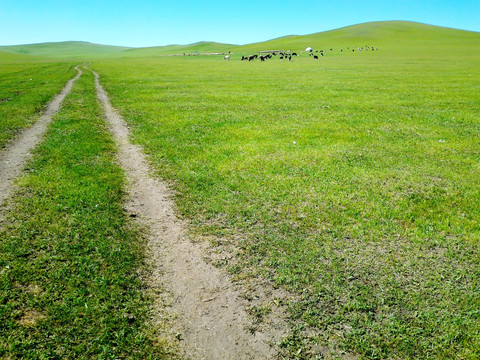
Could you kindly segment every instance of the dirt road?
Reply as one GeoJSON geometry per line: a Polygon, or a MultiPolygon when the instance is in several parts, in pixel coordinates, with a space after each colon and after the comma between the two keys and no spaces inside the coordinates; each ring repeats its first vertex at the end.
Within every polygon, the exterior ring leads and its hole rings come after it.
{"type": "Polygon", "coordinates": [[[123,119],[112,107],[107,95],[99,83],[99,76],[95,73],[97,90],[97,94],[103,105],[106,116],[119,149],[119,160],[122,167],[126,170],[129,181],[129,210],[148,223],[150,229],[149,240],[149,252],[154,268],[154,282],[158,282],[158,287],[165,286],[173,296],[172,310],[176,315],[175,328],[182,340],[184,354],[187,358],[213,360],[269,359],[274,356],[274,350],[268,343],[271,339],[270,335],[259,333],[251,334],[248,330],[250,322],[244,309],[245,305],[227,277],[218,269],[203,261],[204,253],[200,244],[190,242],[185,236],[185,225],[175,216],[171,190],[159,180],[151,176],[151,171],[141,148],[130,143],[128,129],[123,119]]]}
{"type": "Polygon", "coordinates": [[[10,196],[13,188],[13,182],[20,174],[31,155],[31,151],[40,141],[52,118],[59,110],[62,102],[71,90],[75,81],[81,76],[82,72],[78,67],[75,67],[78,73],[73,79],[69,80],[63,90],[48,104],[44,113],[34,125],[21,133],[20,137],[9,144],[4,150],[0,152],[0,206],[10,196]]]}
{"type": "MultiPolygon", "coordinates": [[[[180,340],[182,355],[191,359],[225,360],[270,359],[276,355],[273,344],[277,340],[273,333],[250,332],[251,322],[245,310],[249,303],[240,299],[239,294],[227,276],[204,259],[206,252],[201,243],[192,243],[185,235],[187,225],[176,217],[171,192],[165,184],[151,175],[149,165],[141,148],[129,142],[129,130],[121,116],[113,109],[107,95],[99,83],[99,76],[94,71],[98,98],[103,106],[105,115],[119,149],[118,159],[121,166],[125,169],[129,183],[128,191],[129,197],[128,210],[139,218],[149,228],[148,241],[148,257],[153,269],[153,275],[149,282],[154,289],[167,289],[171,300],[171,307],[167,310],[175,315],[175,323],[172,332],[180,340]]],[[[58,111],[62,102],[71,90],[75,81],[82,75],[82,71],[76,66],[78,73],[48,105],[45,112],[35,124],[0,152],[0,207],[12,193],[14,180],[18,177],[31,155],[31,151],[40,141],[53,117],[58,111]]],[[[154,313],[159,317],[165,313],[163,302],[154,313]]]]}

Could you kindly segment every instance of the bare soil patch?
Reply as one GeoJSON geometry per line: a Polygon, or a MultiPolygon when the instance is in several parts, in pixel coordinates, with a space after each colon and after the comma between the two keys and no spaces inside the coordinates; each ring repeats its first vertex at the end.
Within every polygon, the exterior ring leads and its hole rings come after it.
{"type": "Polygon", "coordinates": [[[27,310],[20,319],[18,323],[23,326],[25,327],[29,327],[34,326],[40,321],[46,319],[46,316],[40,312],[39,312],[35,310],[27,310]]]}
{"type": "MultiPolygon", "coordinates": [[[[173,333],[177,333],[184,356],[194,359],[272,359],[276,353],[273,344],[278,340],[278,336],[268,332],[251,332],[252,322],[245,310],[248,303],[240,298],[239,293],[232,284],[227,275],[204,259],[207,252],[201,242],[191,242],[186,236],[186,224],[178,219],[175,214],[171,191],[164,183],[152,176],[147,160],[140,147],[129,142],[129,130],[121,116],[112,107],[107,95],[100,84],[98,74],[94,73],[96,78],[97,94],[104,107],[105,114],[119,148],[119,162],[126,171],[129,182],[129,200],[127,207],[129,211],[149,225],[149,255],[153,265],[153,287],[158,289],[164,287],[172,294],[171,309],[176,318],[173,333]]],[[[154,313],[161,314],[163,310],[157,309],[154,313]]]]}

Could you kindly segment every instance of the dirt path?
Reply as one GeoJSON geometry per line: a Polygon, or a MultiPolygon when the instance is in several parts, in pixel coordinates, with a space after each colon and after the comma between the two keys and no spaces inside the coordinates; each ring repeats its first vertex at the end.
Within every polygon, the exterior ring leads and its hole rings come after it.
{"type": "Polygon", "coordinates": [[[149,240],[149,249],[154,268],[154,277],[158,287],[165,286],[173,295],[173,311],[177,316],[175,326],[182,340],[184,355],[192,359],[224,360],[259,359],[272,359],[275,352],[268,343],[273,336],[257,332],[252,335],[248,330],[250,322],[244,309],[245,305],[227,277],[219,270],[203,260],[204,254],[201,245],[190,242],[184,235],[185,225],[175,217],[171,191],[160,181],[151,176],[149,166],[141,148],[129,143],[129,131],[122,117],[112,108],[107,95],[99,83],[99,76],[95,72],[97,93],[104,107],[105,114],[119,148],[119,159],[122,166],[126,171],[130,186],[128,209],[148,223],[150,229],[149,240]]]}
{"type": "Polygon", "coordinates": [[[43,115],[37,120],[33,126],[23,131],[18,139],[9,144],[6,148],[0,151],[0,206],[10,195],[13,188],[13,181],[19,176],[31,154],[31,150],[38,144],[47,128],[52,118],[58,111],[63,100],[71,90],[75,81],[81,76],[82,72],[78,67],[74,68],[79,72],[73,79],[69,80],[63,89],[48,105],[43,115]]]}

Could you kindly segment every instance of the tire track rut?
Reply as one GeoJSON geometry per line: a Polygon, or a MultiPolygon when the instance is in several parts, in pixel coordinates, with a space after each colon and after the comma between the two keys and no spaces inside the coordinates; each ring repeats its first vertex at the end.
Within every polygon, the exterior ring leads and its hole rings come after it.
{"type": "Polygon", "coordinates": [[[77,74],[74,78],[70,79],[60,93],[48,104],[44,113],[30,128],[24,130],[17,139],[6,146],[0,153],[0,207],[12,193],[14,180],[19,176],[28,160],[31,156],[31,151],[40,141],[53,117],[59,110],[62,102],[71,90],[75,81],[82,75],[82,71],[76,65],[77,74]]]}
{"type": "Polygon", "coordinates": [[[155,288],[165,286],[173,296],[172,312],[176,315],[175,330],[180,333],[183,355],[188,358],[213,360],[270,359],[274,357],[276,351],[268,343],[273,341],[273,334],[259,333],[251,334],[247,329],[251,324],[245,311],[246,302],[242,301],[227,276],[218,269],[203,260],[204,252],[201,244],[190,242],[185,236],[185,224],[176,217],[171,192],[165,184],[152,176],[147,160],[140,146],[129,143],[129,131],[123,119],[111,105],[108,96],[100,84],[98,74],[93,72],[95,76],[97,95],[103,105],[105,115],[119,149],[119,162],[126,172],[129,183],[129,200],[127,207],[130,212],[136,214],[149,225],[149,256],[154,268],[153,281],[155,288]]]}

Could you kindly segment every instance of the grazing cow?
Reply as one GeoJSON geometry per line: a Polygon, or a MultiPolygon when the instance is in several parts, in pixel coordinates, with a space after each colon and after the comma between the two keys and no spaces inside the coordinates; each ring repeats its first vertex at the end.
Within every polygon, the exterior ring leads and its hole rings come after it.
{"type": "Polygon", "coordinates": [[[283,60],[284,58],[284,56],[280,56],[279,59],[283,60]]]}
{"type": "Polygon", "coordinates": [[[315,56],[313,58],[318,60],[319,59],[317,55],[313,55],[315,56]]]}
{"type": "Polygon", "coordinates": [[[228,55],[227,54],[224,58],[224,60],[230,60],[230,56],[228,55]]]}
{"type": "Polygon", "coordinates": [[[324,56],[324,53],[323,52],[319,53],[322,55],[320,56],[324,56]]]}
{"type": "Polygon", "coordinates": [[[295,53],[292,53],[292,56],[298,56],[297,53],[293,52],[295,53]]]}

